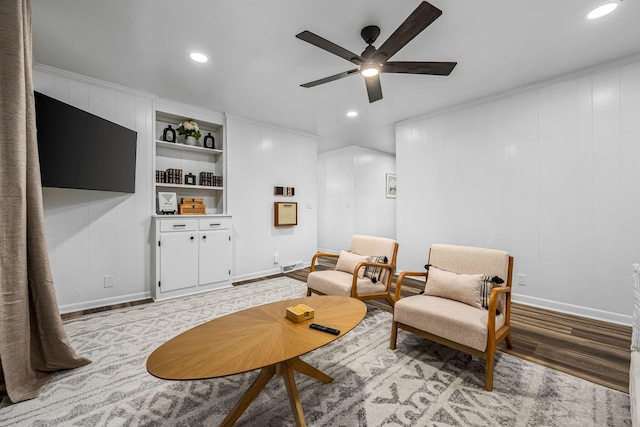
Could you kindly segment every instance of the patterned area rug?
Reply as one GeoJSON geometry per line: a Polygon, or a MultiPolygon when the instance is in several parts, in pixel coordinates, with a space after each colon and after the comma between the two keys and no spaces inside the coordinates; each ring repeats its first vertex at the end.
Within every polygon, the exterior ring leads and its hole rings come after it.
{"type": "MultiPolygon", "coordinates": [[[[480,360],[400,331],[397,351],[389,350],[391,314],[369,305],[367,315],[360,325],[340,339],[301,358],[336,379],[326,385],[303,375],[295,374],[307,425],[314,426],[630,426],[629,395],[501,353],[496,354],[494,392],[484,392],[484,362],[480,360]]],[[[219,424],[257,375],[257,371],[213,380],[176,382],[160,380],[147,373],[145,366],[148,355],[157,347],[175,335],[213,318],[256,305],[304,296],[307,288],[303,282],[285,277],[199,295],[90,315],[64,322],[76,352],[93,360],[91,365],[57,375],[36,399],[13,405],[4,402],[0,407],[0,426],[214,426],[219,424]]],[[[275,376],[235,425],[281,427],[295,425],[283,381],[275,376]]]]}

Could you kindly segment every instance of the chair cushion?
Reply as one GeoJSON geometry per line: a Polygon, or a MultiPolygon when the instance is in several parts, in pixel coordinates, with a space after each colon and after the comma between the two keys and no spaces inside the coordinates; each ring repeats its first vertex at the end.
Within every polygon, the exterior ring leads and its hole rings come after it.
{"type": "MultiPolygon", "coordinates": [[[[325,270],[323,271],[316,271],[309,273],[307,280],[307,284],[310,289],[315,290],[321,293],[329,295],[341,295],[350,296],[352,284],[353,275],[345,272],[334,270],[325,270]]],[[[358,295],[363,295],[375,293],[381,293],[386,291],[386,286],[380,282],[374,283],[368,278],[358,278],[356,286],[358,295]]]]}
{"type": "MultiPolygon", "coordinates": [[[[481,351],[486,351],[488,332],[488,312],[454,300],[433,296],[418,295],[399,299],[394,308],[394,320],[396,321],[481,351]]],[[[496,316],[496,331],[505,324],[504,313],[496,316]]]]}
{"type": "MultiPolygon", "coordinates": [[[[349,252],[342,250],[337,261],[335,269],[346,273],[353,274],[354,270],[358,263],[367,262],[368,258],[367,256],[349,252]]],[[[365,274],[365,267],[361,267],[358,271],[358,277],[363,278],[365,274]]]]}
{"type": "Polygon", "coordinates": [[[490,292],[494,285],[504,282],[496,276],[488,276],[481,274],[461,274],[440,269],[435,266],[430,265],[428,270],[429,272],[426,283],[424,294],[434,296],[451,299],[468,304],[477,308],[488,308],[489,298],[490,292]]]}

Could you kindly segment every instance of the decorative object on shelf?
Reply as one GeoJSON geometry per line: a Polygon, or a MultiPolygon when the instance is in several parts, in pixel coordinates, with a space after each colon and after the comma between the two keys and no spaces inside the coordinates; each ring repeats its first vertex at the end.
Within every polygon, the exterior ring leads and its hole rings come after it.
{"type": "Polygon", "coordinates": [[[182,184],[182,169],[177,169],[171,168],[166,170],[166,183],[173,184],[182,184]]]}
{"type": "Polygon", "coordinates": [[[156,170],[156,183],[166,183],[166,172],[161,170],[156,170]]]}
{"type": "Polygon", "coordinates": [[[294,196],[295,195],[295,191],[294,187],[276,187],[278,186],[274,187],[274,195],[290,196],[294,196]]]}
{"type": "Polygon", "coordinates": [[[168,127],[164,129],[163,134],[163,141],[175,143],[176,141],[176,130],[171,127],[171,125],[168,125],[168,127]]]}
{"type": "Polygon", "coordinates": [[[195,146],[197,141],[201,137],[201,133],[198,124],[193,120],[188,120],[179,124],[177,130],[178,134],[186,137],[186,144],[195,146]]]}
{"type": "Polygon", "coordinates": [[[274,202],[274,226],[292,226],[297,225],[297,202],[274,202]]]}
{"type": "Polygon", "coordinates": [[[209,132],[208,133],[204,138],[204,146],[205,148],[214,149],[215,147],[215,139],[213,135],[209,132]]]}
{"type": "Polygon", "coordinates": [[[386,176],[386,185],[385,189],[386,193],[386,198],[396,198],[396,191],[397,187],[396,182],[396,176],[395,174],[387,173],[386,176]]]}
{"type": "Polygon", "coordinates": [[[196,185],[196,176],[190,173],[185,175],[185,184],[188,185],[196,185]]]}
{"type": "Polygon", "coordinates": [[[204,204],[204,199],[202,198],[188,198],[182,197],[180,203],[183,204],[204,204]]]}
{"type": "Polygon", "coordinates": [[[177,197],[176,193],[166,192],[158,192],[158,214],[175,214],[177,211],[177,197]]]}
{"type": "Polygon", "coordinates": [[[206,214],[206,207],[203,202],[203,198],[181,198],[181,202],[178,208],[181,215],[193,215],[206,214]]]}
{"type": "Polygon", "coordinates": [[[215,176],[214,173],[208,172],[199,172],[199,185],[205,186],[222,187],[223,185],[223,176],[215,176]]]}

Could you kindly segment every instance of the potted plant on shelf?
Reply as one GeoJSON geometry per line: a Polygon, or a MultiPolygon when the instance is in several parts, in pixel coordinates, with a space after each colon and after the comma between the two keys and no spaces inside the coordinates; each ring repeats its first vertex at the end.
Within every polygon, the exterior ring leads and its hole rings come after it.
{"type": "Polygon", "coordinates": [[[193,120],[188,120],[179,124],[177,131],[179,135],[184,135],[186,138],[186,144],[195,146],[201,135],[198,124],[193,120]]]}

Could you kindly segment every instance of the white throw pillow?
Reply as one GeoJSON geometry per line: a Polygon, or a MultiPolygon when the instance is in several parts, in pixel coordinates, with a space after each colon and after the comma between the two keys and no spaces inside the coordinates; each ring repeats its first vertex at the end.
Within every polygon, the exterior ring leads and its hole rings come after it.
{"type": "MultiPolygon", "coordinates": [[[[430,264],[424,294],[434,296],[455,300],[482,309],[488,308],[489,297],[491,290],[495,284],[501,283],[502,279],[481,274],[460,274],[440,269],[430,264]]],[[[502,311],[501,303],[499,300],[498,310],[502,311]]]]}
{"type": "MultiPolygon", "coordinates": [[[[345,272],[353,274],[354,270],[358,263],[367,262],[368,257],[365,255],[361,255],[341,250],[336,266],[336,270],[345,272]]],[[[363,279],[364,275],[365,267],[361,267],[358,271],[358,277],[363,279]]]]}

